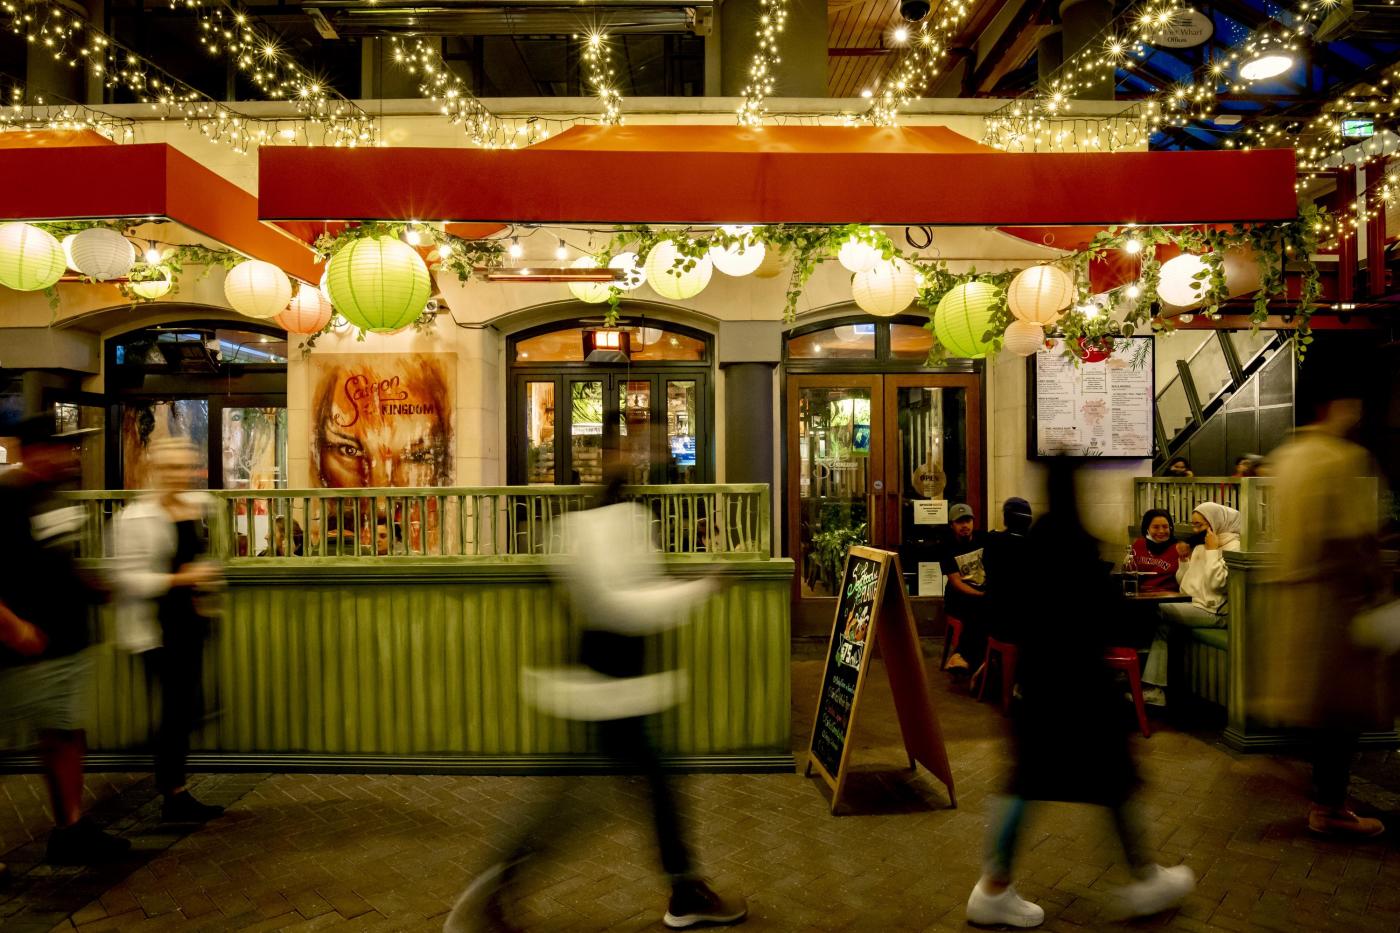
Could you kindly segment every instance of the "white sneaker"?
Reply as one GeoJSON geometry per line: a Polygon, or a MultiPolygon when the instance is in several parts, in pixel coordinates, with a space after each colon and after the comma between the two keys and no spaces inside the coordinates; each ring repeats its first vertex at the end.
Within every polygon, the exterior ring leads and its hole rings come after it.
{"type": "Polygon", "coordinates": [[[457,899],[443,924],[443,933],[474,933],[479,930],[492,928],[488,920],[492,898],[498,895],[501,887],[505,881],[508,864],[499,862],[491,865],[472,880],[457,899]]]}
{"type": "Polygon", "coordinates": [[[1121,915],[1131,917],[1147,917],[1180,905],[1196,886],[1196,876],[1188,866],[1180,865],[1168,868],[1153,864],[1143,878],[1121,888],[1117,894],[1121,915]]]}
{"type": "Polygon", "coordinates": [[[1032,928],[1042,924],[1045,916],[1043,909],[1019,896],[1012,885],[999,894],[992,895],[983,890],[983,882],[979,880],[968,900],[966,911],[967,920],[971,923],[981,925],[1003,925],[1021,928],[1032,928]]]}
{"type": "Polygon", "coordinates": [[[1143,700],[1145,705],[1165,707],[1167,703],[1165,692],[1162,687],[1151,685],[1143,685],[1143,700]]]}

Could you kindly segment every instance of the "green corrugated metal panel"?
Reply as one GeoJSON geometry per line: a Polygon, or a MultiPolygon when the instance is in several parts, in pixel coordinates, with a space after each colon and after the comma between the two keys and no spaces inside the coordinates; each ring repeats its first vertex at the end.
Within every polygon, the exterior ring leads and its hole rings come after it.
{"type": "MultiPolygon", "coordinates": [[[[529,755],[587,752],[587,729],[526,708],[519,696],[520,668],[565,663],[579,634],[556,590],[535,572],[523,573],[519,582],[426,581],[427,570],[406,583],[318,581],[316,570],[307,570],[298,585],[258,583],[254,573],[232,578],[226,609],[208,645],[206,663],[211,704],[218,713],[196,737],[195,747],[211,751],[386,755],[529,755]]],[[[787,751],[790,725],[789,609],[791,561],[766,561],[737,566],[735,584],[690,613],[690,622],[657,639],[660,657],[689,671],[690,701],[663,716],[662,732],[668,752],[691,755],[750,750],[787,751]]],[[[89,735],[92,749],[113,751],[140,747],[149,735],[152,707],[141,662],[106,643],[97,648],[96,721],[89,735]]]]}

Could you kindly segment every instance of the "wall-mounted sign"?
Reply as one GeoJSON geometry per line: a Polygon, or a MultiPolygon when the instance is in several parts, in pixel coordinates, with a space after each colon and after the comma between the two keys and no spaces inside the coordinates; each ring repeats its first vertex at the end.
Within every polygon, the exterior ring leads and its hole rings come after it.
{"type": "Polygon", "coordinates": [[[1078,361],[1066,355],[1063,340],[1056,339],[1030,359],[1029,384],[1029,455],[1033,457],[1064,456],[1151,459],[1154,449],[1154,413],[1155,397],[1153,337],[1115,338],[1111,354],[1095,362],[1078,361]]]}
{"type": "Polygon", "coordinates": [[[1203,44],[1213,36],[1214,30],[1213,19],[1195,10],[1186,10],[1177,14],[1175,18],[1157,34],[1152,44],[1160,47],[1173,48],[1192,48],[1203,44]]]}

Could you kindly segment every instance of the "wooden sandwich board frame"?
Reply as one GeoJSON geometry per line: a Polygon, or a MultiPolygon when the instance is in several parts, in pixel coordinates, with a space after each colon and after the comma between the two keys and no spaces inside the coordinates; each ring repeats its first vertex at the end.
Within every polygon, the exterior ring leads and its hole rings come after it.
{"type": "Polygon", "coordinates": [[[805,773],[809,777],[815,769],[832,789],[831,812],[835,815],[842,799],[850,758],[850,739],[855,727],[861,692],[876,644],[885,663],[910,769],[921,763],[945,785],[952,806],[957,807],[954,782],[926,674],[912,610],[903,582],[897,553],[866,547],[851,547],[840,580],[836,612],[825,658],[805,773]],[[861,622],[863,606],[870,606],[857,663],[837,766],[834,775],[817,751],[828,700],[828,687],[841,666],[851,667],[849,653],[857,643],[845,638],[846,627],[861,622]],[[860,562],[877,564],[877,578],[868,598],[853,599],[854,590],[870,577],[868,573],[858,580],[852,577],[860,562]],[[838,660],[838,650],[847,653],[847,661],[838,660]]]}

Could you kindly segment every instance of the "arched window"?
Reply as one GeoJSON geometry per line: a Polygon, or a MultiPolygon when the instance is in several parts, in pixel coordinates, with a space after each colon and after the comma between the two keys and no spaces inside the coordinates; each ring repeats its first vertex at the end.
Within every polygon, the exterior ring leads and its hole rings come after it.
{"type": "Polygon", "coordinates": [[[601,483],[606,468],[615,462],[625,467],[630,483],[704,483],[713,480],[711,337],[702,332],[671,323],[631,319],[611,328],[581,320],[558,322],[514,335],[507,344],[510,370],[509,482],[545,486],[601,483]]]}

